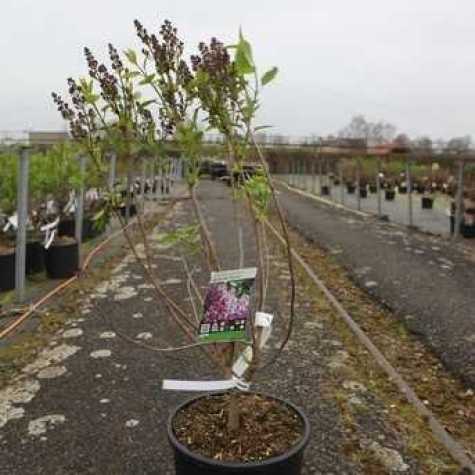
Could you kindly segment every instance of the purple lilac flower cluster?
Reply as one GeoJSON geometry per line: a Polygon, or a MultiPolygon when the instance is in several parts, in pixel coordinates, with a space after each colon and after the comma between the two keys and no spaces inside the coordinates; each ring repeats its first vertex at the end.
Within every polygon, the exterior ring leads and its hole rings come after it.
{"type": "Polygon", "coordinates": [[[249,295],[245,294],[238,298],[235,293],[235,290],[226,284],[216,284],[211,286],[208,290],[205,301],[205,320],[209,322],[222,321],[232,321],[244,319],[247,319],[249,312],[249,295]]]}

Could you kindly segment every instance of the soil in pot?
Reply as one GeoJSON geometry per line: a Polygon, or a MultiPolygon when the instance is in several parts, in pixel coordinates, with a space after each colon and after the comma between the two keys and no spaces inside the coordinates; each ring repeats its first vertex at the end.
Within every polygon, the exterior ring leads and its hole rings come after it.
{"type": "Polygon", "coordinates": [[[54,279],[63,279],[71,277],[75,275],[79,268],[79,251],[77,242],[71,238],[60,238],[55,240],[53,244],[45,253],[45,264],[48,277],[54,279]]]}
{"type": "Polygon", "coordinates": [[[0,291],[7,291],[11,290],[15,288],[15,249],[7,246],[0,245],[0,291]]]}
{"type": "Polygon", "coordinates": [[[393,201],[395,198],[395,192],[394,190],[386,189],[385,192],[385,199],[388,201],[393,201]]]}
{"type": "Polygon", "coordinates": [[[295,475],[300,474],[303,454],[309,435],[309,425],[304,415],[286,402],[263,395],[250,393],[239,393],[234,395],[239,401],[241,430],[237,433],[230,433],[227,429],[227,410],[231,396],[227,393],[200,397],[180,407],[170,421],[169,438],[175,450],[177,475],[230,474],[234,473],[249,474],[295,475]]]}
{"type": "Polygon", "coordinates": [[[65,217],[60,220],[60,221],[58,225],[58,235],[60,236],[64,236],[74,238],[75,236],[75,221],[74,217],[65,217]]]}
{"type": "Polygon", "coordinates": [[[26,252],[26,273],[30,275],[39,273],[43,272],[45,268],[44,255],[44,249],[40,241],[35,240],[27,241],[26,252]]]}
{"type": "Polygon", "coordinates": [[[425,197],[425,196],[421,198],[422,205],[422,209],[432,209],[433,207],[433,205],[434,199],[430,197],[425,197]]]}

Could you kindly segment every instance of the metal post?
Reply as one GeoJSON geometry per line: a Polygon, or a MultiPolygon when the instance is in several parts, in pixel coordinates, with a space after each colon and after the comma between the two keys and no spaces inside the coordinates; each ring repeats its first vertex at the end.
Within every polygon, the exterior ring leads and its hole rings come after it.
{"type": "Polygon", "coordinates": [[[319,195],[321,196],[323,195],[322,186],[323,185],[322,180],[322,160],[320,155],[319,154],[318,165],[319,184],[319,195]]]}
{"type": "Polygon", "coordinates": [[[455,226],[453,238],[456,239],[460,236],[460,229],[462,222],[464,210],[464,173],[465,163],[462,159],[459,162],[457,181],[456,206],[455,222],[455,226]]]}
{"type": "Polygon", "coordinates": [[[154,171],[154,160],[151,158],[149,161],[150,176],[149,177],[149,187],[150,185],[149,192],[149,200],[153,200],[153,194],[154,176],[155,178],[154,171]]]}
{"type": "Polygon", "coordinates": [[[413,209],[412,190],[411,167],[411,156],[408,156],[406,162],[406,180],[408,196],[408,221],[409,227],[413,227],[413,209]]]}
{"type": "Polygon", "coordinates": [[[109,157],[109,167],[108,186],[110,191],[113,191],[115,183],[116,177],[116,167],[117,157],[115,153],[111,153],[109,157]]]}
{"type": "Polygon", "coordinates": [[[84,181],[86,173],[86,156],[82,155],[78,157],[79,163],[81,182],[80,186],[75,190],[76,196],[75,223],[75,238],[78,245],[79,259],[80,264],[81,262],[81,254],[82,234],[83,228],[84,206],[84,194],[85,190],[84,181]]]}
{"type": "Polygon", "coordinates": [[[131,210],[133,195],[132,184],[133,186],[133,173],[130,162],[127,164],[126,195],[126,201],[125,220],[126,224],[128,224],[130,220],[131,214],[131,210]]]}
{"type": "Polygon", "coordinates": [[[381,158],[377,157],[377,175],[376,179],[377,191],[377,199],[378,213],[378,217],[381,218],[382,216],[382,203],[381,182],[381,164],[380,159],[381,158]]]}
{"type": "Polygon", "coordinates": [[[158,161],[156,158],[155,162],[154,171],[154,182],[156,185],[155,195],[155,199],[158,201],[160,199],[161,183],[161,162],[160,158],[158,161]]]}
{"type": "Polygon", "coordinates": [[[361,208],[361,188],[360,190],[361,182],[361,164],[360,159],[357,159],[356,176],[356,183],[357,203],[357,208],[360,212],[361,208]]]}
{"type": "Polygon", "coordinates": [[[343,164],[341,160],[340,159],[338,166],[339,171],[340,189],[340,201],[343,206],[345,202],[345,194],[344,181],[343,168],[343,164]]]}
{"type": "Polygon", "coordinates": [[[140,186],[141,184],[141,188],[142,214],[146,213],[145,212],[145,196],[146,176],[147,160],[144,158],[142,158],[142,170],[141,181],[140,186]]]}
{"type": "Polygon", "coordinates": [[[23,303],[25,299],[26,254],[26,238],[28,215],[29,156],[29,150],[23,149],[20,155],[18,164],[17,193],[17,213],[18,225],[16,239],[15,272],[15,279],[16,299],[18,303],[23,303]]]}
{"type": "Polygon", "coordinates": [[[312,194],[316,195],[316,161],[314,158],[312,161],[312,194]]]}
{"type": "Polygon", "coordinates": [[[292,182],[292,162],[289,158],[288,161],[288,169],[287,184],[290,186],[292,182]]]}
{"type": "Polygon", "coordinates": [[[333,200],[332,186],[330,176],[329,162],[328,159],[325,159],[325,165],[326,179],[326,183],[328,188],[329,196],[330,199],[333,200]]]}

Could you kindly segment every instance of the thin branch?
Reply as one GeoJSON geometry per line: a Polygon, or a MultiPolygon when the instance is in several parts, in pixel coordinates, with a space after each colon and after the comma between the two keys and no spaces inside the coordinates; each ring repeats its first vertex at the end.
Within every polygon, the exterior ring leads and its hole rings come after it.
{"type": "Polygon", "coordinates": [[[281,227],[286,249],[287,259],[290,277],[290,311],[288,327],[284,338],[275,357],[265,365],[259,369],[261,370],[266,368],[275,363],[287,345],[292,335],[295,318],[296,283],[295,271],[292,251],[292,247],[288,227],[284,215],[284,213],[279,202],[273,181],[269,171],[268,165],[260,147],[256,141],[254,133],[251,133],[251,137],[266,176],[275,206],[281,227]]]}

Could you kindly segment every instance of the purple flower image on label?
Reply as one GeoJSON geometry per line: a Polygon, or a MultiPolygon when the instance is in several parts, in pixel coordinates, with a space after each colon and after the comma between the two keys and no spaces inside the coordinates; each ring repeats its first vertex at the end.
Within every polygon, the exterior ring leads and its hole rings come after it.
{"type": "Polygon", "coordinates": [[[243,291],[243,286],[238,283],[221,283],[211,285],[208,290],[205,301],[205,313],[204,318],[206,322],[246,320],[249,315],[250,299],[248,287],[246,284],[243,291]]]}

